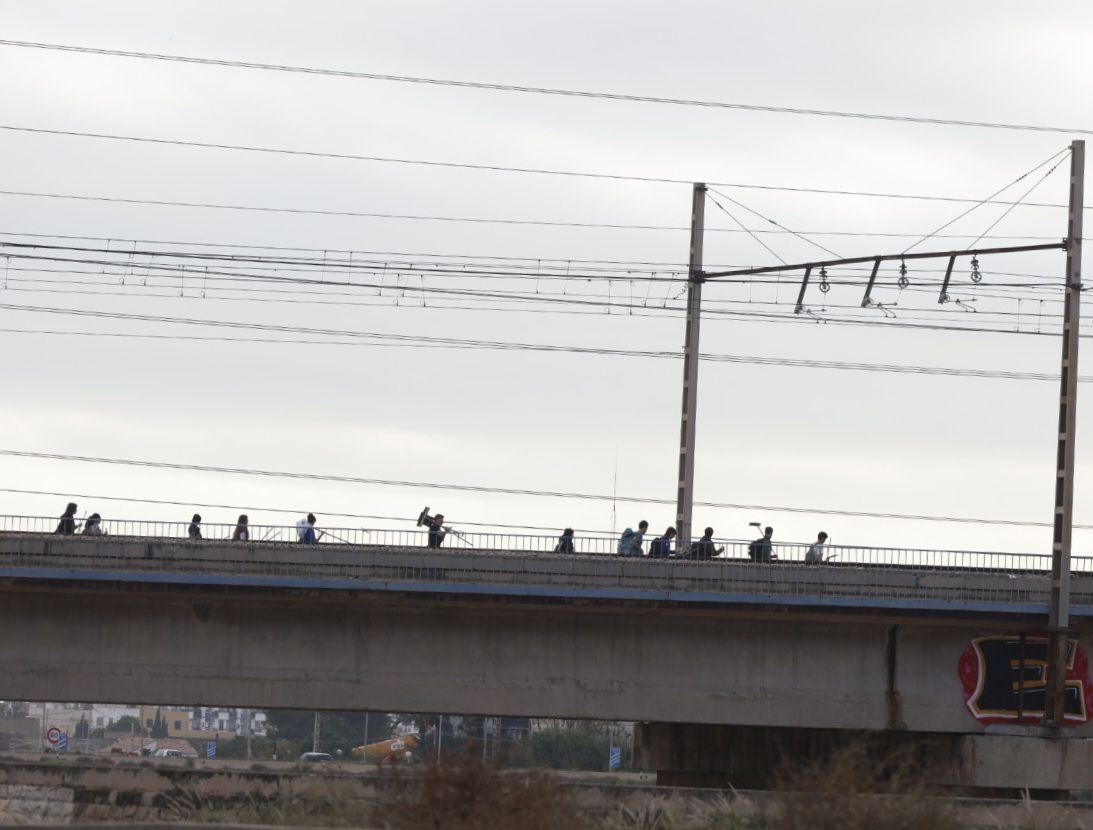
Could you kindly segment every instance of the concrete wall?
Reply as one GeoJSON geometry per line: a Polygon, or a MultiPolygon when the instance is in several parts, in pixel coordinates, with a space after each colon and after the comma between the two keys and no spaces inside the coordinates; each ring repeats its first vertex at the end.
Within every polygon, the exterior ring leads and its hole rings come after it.
{"type": "Polygon", "coordinates": [[[1017,791],[1025,789],[1053,793],[1088,789],[1093,768],[1093,738],[1044,737],[1034,729],[1021,730],[1023,734],[873,733],[854,731],[723,726],[693,724],[639,723],[635,736],[635,765],[658,771],[658,783],[671,785],[748,788],[769,788],[776,783],[779,766],[813,760],[823,764],[831,751],[859,741],[873,750],[904,751],[905,757],[916,759],[928,784],[946,787],[1017,791]]]}
{"type": "Polygon", "coordinates": [[[984,730],[965,710],[957,674],[957,660],[971,638],[985,632],[972,625],[898,627],[862,618],[750,618],[742,612],[659,609],[630,604],[581,608],[566,604],[484,602],[378,593],[181,591],[175,588],[122,586],[94,590],[45,586],[0,588],[0,699],[44,699],[104,702],[138,700],[167,704],[354,709],[852,729],[896,729],[976,733],[984,730]]]}

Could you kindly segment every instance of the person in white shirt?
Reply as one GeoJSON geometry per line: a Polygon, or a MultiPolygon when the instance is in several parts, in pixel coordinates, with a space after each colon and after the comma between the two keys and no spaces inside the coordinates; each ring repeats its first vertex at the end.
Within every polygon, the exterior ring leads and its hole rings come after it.
{"type": "Polygon", "coordinates": [[[94,513],[85,521],[82,533],[85,535],[106,535],[101,523],[101,517],[99,513],[94,513]]]}
{"type": "Polygon", "coordinates": [[[820,564],[824,562],[824,547],[829,535],[821,531],[818,535],[817,541],[811,545],[806,555],[805,560],[805,564],[820,564]]]}

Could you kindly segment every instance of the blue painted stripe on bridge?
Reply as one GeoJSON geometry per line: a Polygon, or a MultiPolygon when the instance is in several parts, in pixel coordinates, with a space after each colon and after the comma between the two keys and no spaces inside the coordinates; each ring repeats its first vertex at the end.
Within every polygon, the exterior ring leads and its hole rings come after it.
{"type": "MultiPolygon", "coordinates": [[[[468,595],[518,596],[564,599],[612,599],[701,603],[782,605],[944,611],[971,611],[987,613],[1048,614],[1048,604],[982,601],[962,602],[926,599],[735,593],[708,591],[650,590],[618,588],[599,588],[371,579],[186,573],[19,567],[0,567],[0,577],[41,579],[64,581],[116,581],[161,584],[207,585],[281,588],[459,594],[468,595]]],[[[1071,606],[1073,616],[1093,616],[1093,606],[1071,606]]]]}

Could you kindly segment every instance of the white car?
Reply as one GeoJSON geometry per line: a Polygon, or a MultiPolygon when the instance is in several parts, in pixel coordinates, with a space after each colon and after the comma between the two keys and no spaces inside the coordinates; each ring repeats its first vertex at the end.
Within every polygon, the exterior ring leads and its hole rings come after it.
{"type": "Polygon", "coordinates": [[[184,757],[181,751],[176,749],[158,749],[153,753],[153,757],[162,758],[182,758],[184,757]]]}

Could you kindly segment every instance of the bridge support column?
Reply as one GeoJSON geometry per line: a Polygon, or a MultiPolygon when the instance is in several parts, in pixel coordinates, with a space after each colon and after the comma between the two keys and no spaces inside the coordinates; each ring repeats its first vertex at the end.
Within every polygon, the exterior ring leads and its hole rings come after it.
{"type": "Polygon", "coordinates": [[[759,789],[774,788],[781,766],[821,761],[835,749],[863,739],[876,749],[907,751],[926,775],[928,784],[942,790],[989,797],[1018,797],[1026,788],[1034,798],[1049,799],[1065,797],[1071,789],[1087,789],[1093,766],[1093,739],[1062,737],[1041,728],[1001,728],[998,733],[973,735],[890,731],[871,731],[646,722],[638,724],[635,734],[635,766],[657,772],[657,785],[718,788],[759,789]]]}

